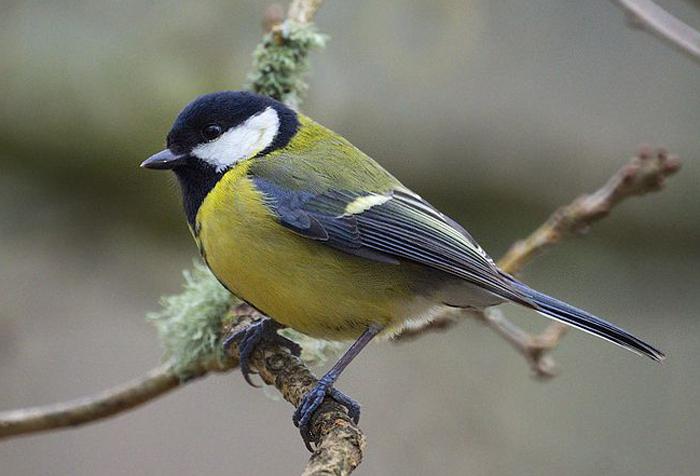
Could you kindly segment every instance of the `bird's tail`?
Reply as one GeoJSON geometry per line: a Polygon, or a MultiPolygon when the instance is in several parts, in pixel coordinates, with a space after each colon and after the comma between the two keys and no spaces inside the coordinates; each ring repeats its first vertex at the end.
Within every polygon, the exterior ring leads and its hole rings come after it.
{"type": "Polygon", "coordinates": [[[589,313],[532,289],[516,280],[509,277],[512,285],[529,300],[536,305],[535,310],[546,316],[616,344],[639,355],[644,355],[656,361],[661,361],[665,358],[665,354],[651,345],[630,334],[624,330],[589,313]]]}

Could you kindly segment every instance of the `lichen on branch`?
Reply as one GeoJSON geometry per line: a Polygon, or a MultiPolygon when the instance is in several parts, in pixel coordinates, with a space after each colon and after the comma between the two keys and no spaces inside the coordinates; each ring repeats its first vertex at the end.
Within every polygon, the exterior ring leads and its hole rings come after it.
{"type": "Polygon", "coordinates": [[[190,369],[198,363],[210,360],[223,361],[224,355],[221,344],[221,336],[222,320],[232,306],[240,302],[222,286],[205,265],[196,261],[192,270],[183,272],[184,281],[182,293],[161,298],[161,309],[147,314],[147,319],[155,324],[167,357],[173,361],[173,370],[184,379],[189,378],[190,369]]]}
{"type": "Polygon", "coordinates": [[[324,47],[328,38],[325,34],[319,33],[312,23],[300,23],[289,19],[280,24],[273,26],[253,52],[253,65],[246,84],[248,89],[280,100],[296,110],[299,106],[302,96],[308,88],[305,77],[309,70],[309,53],[314,49],[324,47]]]}

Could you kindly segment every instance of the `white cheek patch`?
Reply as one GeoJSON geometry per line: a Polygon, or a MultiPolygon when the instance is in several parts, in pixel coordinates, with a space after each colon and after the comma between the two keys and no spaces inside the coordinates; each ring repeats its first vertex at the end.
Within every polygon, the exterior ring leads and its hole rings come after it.
{"type": "Polygon", "coordinates": [[[192,150],[192,155],[214,166],[218,172],[227,168],[242,160],[252,157],[269,146],[273,141],[278,132],[280,123],[278,115],[274,108],[269,107],[262,112],[251,117],[243,123],[225,132],[215,140],[199,145],[192,150]]]}

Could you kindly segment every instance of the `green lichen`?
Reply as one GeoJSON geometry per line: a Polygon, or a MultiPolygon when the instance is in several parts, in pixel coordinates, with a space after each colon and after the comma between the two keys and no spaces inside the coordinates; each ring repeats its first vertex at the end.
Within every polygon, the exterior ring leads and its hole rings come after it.
{"type": "Polygon", "coordinates": [[[213,358],[221,360],[224,356],[221,344],[221,335],[222,321],[236,299],[222,286],[205,265],[196,262],[192,271],[183,271],[184,283],[182,293],[161,298],[161,310],[148,314],[146,318],[154,323],[167,356],[174,361],[174,370],[184,378],[186,374],[194,365],[208,361],[213,358]]]}
{"type": "Polygon", "coordinates": [[[315,29],[313,25],[301,25],[291,21],[285,21],[282,25],[265,35],[262,42],[254,49],[252,71],[248,76],[247,87],[255,92],[270,96],[284,102],[294,108],[298,107],[301,101],[301,97],[308,87],[304,77],[309,70],[309,61],[308,56],[311,50],[323,47],[329,38],[315,29]]]}

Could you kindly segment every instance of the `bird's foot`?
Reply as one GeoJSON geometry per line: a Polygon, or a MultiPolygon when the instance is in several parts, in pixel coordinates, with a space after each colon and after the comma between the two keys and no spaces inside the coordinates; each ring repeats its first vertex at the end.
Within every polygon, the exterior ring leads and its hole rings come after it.
{"type": "Polygon", "coordinates": [[[259,387],[250,378],[251,374],[256,373],[250,367],[250,358],[257,345],[264,341],[276,344],[289,350],[292,355],[300,356],[302,349],[298,344],[285,337],[279,335],[277,331],[282,327],[278,323],[267,317],[264,317],[259,320],[254,322],[247,327],[229,336],[223,343],[224,351],[228,352],[229,347],[234,343],[238,343],[240,368],[246,382],[252,386],[259,387]]]}
{"type": "Polygon", "coordinates": [[[303,397],[293,416],[293,422],[299,429],[304,442],[309,451],[313,451],[311,444],[311,421],[314,413],[320,406],[326,396],[330,396],[334,400],[348,410],[348,415],[355,424],[359,423],[360,411],[360,405],[354,400],[333,387],[335,379],[327,374],[327,375],[320,379],[314,387],[308,392],[303,397]]]}

